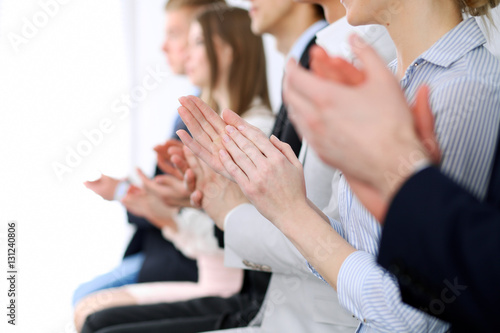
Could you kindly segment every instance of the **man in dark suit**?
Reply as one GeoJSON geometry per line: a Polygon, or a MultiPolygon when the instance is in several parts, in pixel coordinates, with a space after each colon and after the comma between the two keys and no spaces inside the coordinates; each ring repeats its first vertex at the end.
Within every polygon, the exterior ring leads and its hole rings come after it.
{"type": "MultiPolygon", "coordinates": [[[[259,271],[245,270],[243,289],[240,293],[227,299],[213,297],[191,300],[192,301],[116,308],[101,311],[89,316],[83,328],[82,333],[99,332],[177,332],[182,333],[197,332],[248,326],[259,310],[265,295],[271,274],[259,271]]],[[[318,23],[324,17],[321,9],[312,5],[296,4],[291,0],[282,2],[275,7],[274,1],[264,0],[264,4],[254,1],[255,8],[251,15],[253,32],[258,34],[269,33],[276,37],[279,51],[285,54],[289,53],[297,40],[313,25],[318,23]],[[295,25],[293,29],[289,29],[291,25],[295,25]]],[[[284,141],[289,142],[298,155],[301,147],[301,141],[294,128],[288,119],[286,106],[282,105],[274,128],[272,132],[284,141]]],[[[309,68],[309,50],[314,43],[316,31],[309,31],[308,38],[303,38],[294,48],[293,55],[303,67],[309,68]]],[[[289,287],[275,284],[275,292],[283,292],[280,288],[284,289],[289,287]]],[[[219,198],[227,203],[231,198],[219,198]]],[[[272,298],[268,303],[273,303],[272,298]]],[[[228,210],[234,208],[228,206],[228,210]]]]}

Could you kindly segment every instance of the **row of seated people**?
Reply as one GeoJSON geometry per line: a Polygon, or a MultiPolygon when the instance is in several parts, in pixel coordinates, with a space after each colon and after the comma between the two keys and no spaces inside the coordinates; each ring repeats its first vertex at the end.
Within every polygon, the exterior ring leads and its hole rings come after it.
{"type": "MultiPolygon", "coordinates": [[[[182,141],[170,140],[158,148],[158,170],[153,180],[141,173],[142,188],[106,177],[86,185],[105,198],[119,198],[137,222],[139,245],[133,247],[117,270],[81,286],[75,295],[75,323],[80,332],[200,332],[243,327],[245,332],[446,332],[454,322],[453,330],[470,331],[470,327],[489,327],[490,323],[484,319],[487,312],[471,313],[469,317],[440,316],[431,297],[427,308],[414,309],[403,302],[398,283],[401,274],[392,265],[391,272],[376,262],[382,230],[379,222],[385,219],[391,197],[369,188],[363,177],[378,171],[362,173],[342,157],[359,143],[352,134],[348,142],[338,138],[343,132],[336,123],[349,124],[349,116],[362,125],[379,120],[359,112],[386,87],[404,91],[405,98],[387,100],[386,110],[418,100],[413,111],[422,141],[432,148],[418,153],[432,158],[415,158],[384,180],[393,191],[406,177],[434,163],[479,199],[486,197],[493,162],[500,115],[498,83],[500,71],[499,61],[484,48],[485,39],[474,18],[464,18],[462,14],[487,15],[497,1],[482,3],[448,0],[393,6],[386,0],[368,10],[335,0],[317,0],[317,4],[279,0],[253,1],[250,12],[225,5],[223,1],[171,0],[167,3],[167,37],[164,48],[172,68],[187,75],[200,90],[199,97],[181,97],[176,133],[182,141]],[[270,108],[266,77],[266,63],[261,36],[264,32],[275,36],[278,50],[288,56],[283,103],[275,120],[270,108]],[[147,253],[152,234],[161,246],[147,253]],[[352,37],[350,51],[346,46],[347,36],[356,31],[363,39],[352,37]],[[424,33],[416,28],[423,22],[430,22],[424,33]],[[329,108],[349,111],[338,117],[329,108]],[[433,90],[418,90],[422,83],[428,84],[433,90]],[[431,108],[436,120],[435,129],[432,120],[431,108]],[[356,179],[349,168],[359,172],[356,179]],[[362,89],[372,83],[372,90],[362,89]],[[331,24],[324,22],[324,13],[331,24]]],[[[370,126],[356,134],[364,138],[371,136],[370,126]]],[[[426,286],[418,286],[420,295],[426,294],[426,286]]],[[[371,155],[383,153],[375,148],[371,155]]]]}

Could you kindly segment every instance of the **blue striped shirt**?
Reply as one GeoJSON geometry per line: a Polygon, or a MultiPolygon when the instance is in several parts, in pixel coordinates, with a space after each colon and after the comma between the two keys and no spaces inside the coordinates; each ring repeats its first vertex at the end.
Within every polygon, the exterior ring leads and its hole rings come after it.
{"type": "MultiPolygon", "coordinates": [[[[480,199],[485,197],[490,176],[500,118],[500,63],[484,46],[486,41],[474,18],[462,22],[443,37],[411,64],[400,83],[409,102],[413,103],[418,87],[425,83],[431,87],[430,103],[436,119],[435,123],[438,140],[443,153],[441,167],[444,172],[480,199]]],[[[340,303],[362,321],[358,332],[445,332],[449,325],[423,312],[404,304],[395,277],[376,263],[382,229],[374,218],[353,195],[343,176],[339,185],[338,201],[340,221],[331,220],[332,227],[357,250],[344,261],[339,272],[337,290],[340,303]]],[[[429,314],[439,310],[437,304],[429,304],[429,314]]],[[[395,72],[397,65],[396,61],[388,65],[395,72]]]]}

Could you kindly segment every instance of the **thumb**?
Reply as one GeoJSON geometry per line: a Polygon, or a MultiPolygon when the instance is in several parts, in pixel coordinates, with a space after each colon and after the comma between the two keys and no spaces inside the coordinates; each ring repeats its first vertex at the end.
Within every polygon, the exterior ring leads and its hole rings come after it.
{"type": "Polygon", "coordinates": [[[249,124],[243,119],[233,111],[229,109],[224,109],[222,113],[222,117],[225,122],[229,125],[231,125],[237,128],[239,127],[237,126],[249,126],[249,124]]]}
{"type": "Polygon", "coordinates": [[[203,193],[199,190],[197,190],[191,194],[190,199],[192,205],[196,208],[201,208],[202,206],[203,193]]]}
{"type": "Polygon", "coordinates": [[[352,34],[349,39],[350,44],[351,48],[357,59],[362,63],[363,69],[367,76],[371,78],[392,76],[385,63],[375,50],[369,45],[359,36],[356,34],[352,34]]]}
{"type": "Polygon", "coordinates": [[[441,158],[441,154],[435,133],[434,124],[434,118],[429,102],[429,86],[423,85],[418,90],[415,103],[412,109],[412,114],[417,134],[421,142],[425,147],[430,155],[432,162],[436,164],[439,164],[441,158]]]}
{"type": "Polygon", "coordinates": [[[298,168],[302,168],[302,165],[296,156],[290,145],[278,139],[275,135],[271,135],[270,141],[288,160],[291,164],[298,168]]]}

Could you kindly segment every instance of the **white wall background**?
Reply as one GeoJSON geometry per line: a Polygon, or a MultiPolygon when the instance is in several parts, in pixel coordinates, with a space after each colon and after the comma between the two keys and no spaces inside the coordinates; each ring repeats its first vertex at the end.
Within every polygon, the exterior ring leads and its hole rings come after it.
{"type": "MultiPolygon", "coordinates": [[[[151,148],[169,135],[176,112],[178,96],[192,92],[186,79],[169,75],[124,117],[112,111],[114,106],[123,106],[123,95],[134,95],[149,70],[164,72],[169,70],[161,50],[164,33],[164,0],[107,0],[59,0],[63,5],[50,0],[1,0],[0,21],[0,175],[0,252],[5,253],[7,221],[18,221],[18,325],[14,328],[0,320],[0,332],[72,332],[71,311],[71,295],[78,284],[109,270],[119,262],[132,230],[126,223],[123,209],[119,204],[105,201],[81,185],[84,180],[97,178],[100,172],[122,178],[135,166],[139,166],[149,173],[153,172],[154,156],[151,148]],[[53,169],[53,162],[65,164],[69,149],[77,150],[86,138],[82,132],[96,130],[103,119],[109,119],[113,130],[95,145],[80,147],[89,156],[83,156],[77,165],[59,179],[53,169]],[[52,4],[46,8],[51,15],[44,14],[42,4],[52,4]]],[[[282,62],[280,56],[271,53],[271,81],[280,84],[282,62]]],[[[0,305],[6,302],[5,262],[1,262],[0,305]]],[[[279,99],[279,87],[273,89],[275,105],[279,99]]],[[[5,318],[4,310],[0,310],[0,317],[5,318]]]]}
{"type": "MultiPolygon", "coordinates": [[[[187,80],[170,75],[124,118],[113,112],[113,105],[137,88],[149,69],[168,70],[161,48],[164,26],[163,0],[65,0],[57,7],[48,7],[52,14],[44,20],[40,3],[55,3],[51,0],[0,0],[0,253],[4,253],[7,221],[18,221],[18,258],[19,268],[18,325],[14,328],[6,324],[4,310],[0,310],[0,332],[72,333],[70,296],[78,284],[110,269],[119,262],[132,229],[126,224],[123,208],[119,204],[106,202],[82,186],[84,180],[95,178],[102,172],[117,177],[125,176],[136,164],[151,174],[154,163],[153,146],[166,138],[170,131],[177,107],[177,97],[190,92],[187,80]],[[86,137],[81,132],[98,128],[101,121],[107,117],[114,128],[97,145],[91,146],[89,154],[59,180],[53,170],[53,162],[65,163],[68,149],[76,149],[86,137]],[[17,48],[12,45],[12,34],[23,35],[23,28],[29,36],[17,48]],[[34,15],[40,28],[30,31],[25,26],[33,22],[34,15]]],[[[271,94],[275,110],[279,104],[283,59],[274,50],[273,38],[265,38],[268,53],[271,94]]],[[[0,309],[6,301],[5,262],[0,262],[0,309]]],[[[492,51],[500,57],[500,33],[491,31],[492,51]]],[[[500,28],[500,10],[495,10],[495,20],[500,28]]],[[[246,4],[242,0],[230,3],[246,4]]]]}
{"type": "Polygon", "coordinates": [[[0,332],[71,332],[71,294],[77,284],[107,270],[119,261],[127,233],[124,223],[124,214],[120,205],[106,202],[83,187],[82,181],[95,176],[100,171],[117,176],[126,174],[129,160],[129,118],[121,119],[111,112],[112,102],[128,91],[129,83],[119,0],[101,0],[72,1],[51,9],[53,16],[45,19],[38,0],[4,0],[2,6],[0,25],[0,157],[0,233],[5,235],[7,220],[17,220],[19,225],[18,242],[18,326],[12,328],[6,324],[5,238],[0,247],[1,256],[0,301],[0,332]],[[68,147],[74,149],[85,139],[81,131],[97,128],[103,118],[110,118],[114,128],[82,161],[59,181],[52,169],[52,162],[64,163],[68,147]],[[16,51],[9,40],[14,34],[21,35],[26,21],[32,22],[35,14],[40,27],[26,32],[27,39],[16,51]]]}

